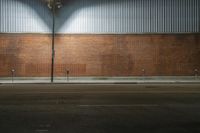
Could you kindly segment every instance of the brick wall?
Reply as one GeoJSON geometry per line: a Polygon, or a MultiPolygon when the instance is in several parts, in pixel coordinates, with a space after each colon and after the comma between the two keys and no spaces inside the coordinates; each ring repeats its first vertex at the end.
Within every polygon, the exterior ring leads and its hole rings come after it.
{"type": "MultiPolygon", "coordinates": [[[[55,76],[65,76],[66,70],[69,70],[71,76],[139,76],[143,75],[154,76],[187,76],[194,75],[194,69],[200,69],[200,34],[173,34],[169,35],[164,35],[56,35],[56,41],[55,48],[56,52],[55,61],[55,76]]],[[[30,77],[45,76],[50,76],[51,62],[51,35],[35,34],[0,34],[0,77],[6,77],[11,75],[11,70],[13,67],[16,71],[16,76],[26,76],[30,77]]]]}

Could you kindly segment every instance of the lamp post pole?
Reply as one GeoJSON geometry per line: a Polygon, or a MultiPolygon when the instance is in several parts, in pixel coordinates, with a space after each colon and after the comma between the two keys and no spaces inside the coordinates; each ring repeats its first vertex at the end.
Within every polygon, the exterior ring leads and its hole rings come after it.
{"type": "Polygon", "coordinates": [[[55,0],[53,0],[52,6],[53,18],[52,33],[52,57],[51,72],[51,83],[55,82],[54,81],[54,68],[55,54],[55,7],[56,9],[55,4],[55,0]]]}

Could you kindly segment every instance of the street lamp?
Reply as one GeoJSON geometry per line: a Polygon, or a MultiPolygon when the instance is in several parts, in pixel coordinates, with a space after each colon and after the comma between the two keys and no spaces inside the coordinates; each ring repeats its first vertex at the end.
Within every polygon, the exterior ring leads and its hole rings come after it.
{"type": "Polygon", "coordinates": [[[58,9],[62,7],[62,1],[60,0],[45,0],[45,2],[46,2],[48,7],[50,8],[48,9],[53,9],[53,6],[56,6],[54,7],[58,9]]]}
{"type": "Polygon", "coordinates": [[[48,8],[52,10],[53,18],[52,33],[52,55],[51,70],[51,81],[53,84],[54,78],[54,67],[55,53],[55,15],[56,9],[60,9],[62,7],[62,3],[61,0],[44,0],[47,2],[47,6],[50,7],[48,8]]]}

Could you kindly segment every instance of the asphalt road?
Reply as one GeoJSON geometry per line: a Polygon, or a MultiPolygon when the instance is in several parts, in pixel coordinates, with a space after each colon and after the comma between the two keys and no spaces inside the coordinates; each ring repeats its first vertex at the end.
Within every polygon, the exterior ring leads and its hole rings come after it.
{"type": "Polygon", "coordinates": [[[183,85],[179,84],[166,85],[162,84],[158,85],[151,84],[131,85],[85,85],[44,84],[17,84],[13,85],[5,84],[0,84],[0,132],[5,133],[200,133],[200,84],[183,85]]]}

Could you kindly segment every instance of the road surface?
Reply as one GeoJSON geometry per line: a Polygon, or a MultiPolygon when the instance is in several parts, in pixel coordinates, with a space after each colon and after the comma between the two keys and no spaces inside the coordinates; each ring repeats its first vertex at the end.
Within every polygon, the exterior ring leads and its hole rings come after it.
{"type": "Polygon", "coordinates": [[[82,85],[50,84],[0,84],[0,132],[5,133],[196,133],[200,132],[200,84],[140,84],[136,85],[132,84],[117,85],[113,84],[101,85],[96,84],[91,85],[87,84],[82,85]]]}

